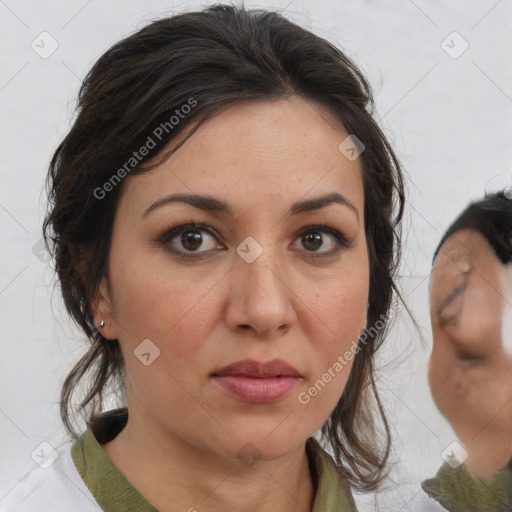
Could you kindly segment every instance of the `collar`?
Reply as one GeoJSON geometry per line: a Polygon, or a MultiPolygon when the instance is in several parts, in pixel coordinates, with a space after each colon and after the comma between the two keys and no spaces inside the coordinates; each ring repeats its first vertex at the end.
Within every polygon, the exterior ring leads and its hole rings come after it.
{"type": "MultiPolygon", "coordinates": [[[[87,430],[75,441],[71,448],[71,455],[74,463],[83,480],[102,509],[107,512],[120,511],[157,512],[156,508],[151,505],[125,477],[106,455],[101,445],[113,439],[122,431],[128,420],[128,412],[126,407],[102,413],[91,420],[88,424],[87,430]]],[[[310,437],[305,444],[315,491],[315,497],[312,512],[356,512],[355,504],[350,489],[348,481],[338,475],[333,460],[314,437],[310,437]]]]}

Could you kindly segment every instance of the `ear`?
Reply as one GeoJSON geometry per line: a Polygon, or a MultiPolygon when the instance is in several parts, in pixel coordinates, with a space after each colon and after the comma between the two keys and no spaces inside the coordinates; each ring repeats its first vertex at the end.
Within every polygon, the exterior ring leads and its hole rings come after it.
{"type": "Polygon", "coordinates": [[[112,296],[109,284],[107,278],[103,277],[95,297],[94,298],[91,303],[91,308],[93,312],[96,327],[101,334],[106,338],[111,340],[118,339],[118,333],[117,324],[113,312],[112,296]],[[104,321],[104,326],[100,328],[100,322],[104,321]]]}

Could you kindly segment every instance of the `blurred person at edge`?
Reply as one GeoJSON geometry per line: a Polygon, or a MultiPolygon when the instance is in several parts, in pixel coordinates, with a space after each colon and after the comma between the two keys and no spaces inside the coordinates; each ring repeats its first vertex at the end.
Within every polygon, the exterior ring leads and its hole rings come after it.
{"type": "Polygon", "coordinates": [[[435,251],[429,287],[433,346],[429,364],[429,385],[436,405],[449,422],[460,442],[447,455],[435,478],[422,482],[423,489],[451,512],[475,510],[489,512],[512,510],[512,203],[507,190],[486,197],[469,205],[450,226],[435,251]]]}

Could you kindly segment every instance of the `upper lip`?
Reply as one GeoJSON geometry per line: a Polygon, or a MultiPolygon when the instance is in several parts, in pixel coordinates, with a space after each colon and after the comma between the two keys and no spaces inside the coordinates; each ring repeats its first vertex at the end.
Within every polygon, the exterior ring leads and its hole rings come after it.
{"type": "Polygon", "coordinates": [[[214,372],[212,376],[239,376],[261,378],[269,378],[282,376],[291,377],[301,377],[300,373],[293,367],[281,359],[274,359],[265,363],[250,359],[245,359],[230,364],[214,372]]]}

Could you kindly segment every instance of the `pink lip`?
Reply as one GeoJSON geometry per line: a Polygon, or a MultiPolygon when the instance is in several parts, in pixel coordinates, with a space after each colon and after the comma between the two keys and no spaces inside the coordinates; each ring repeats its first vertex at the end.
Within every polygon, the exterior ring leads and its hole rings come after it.
{"type": "Polygon", "coordinates": [[[287,395],[295,387],[302,377],[298,371],[283,360],[275,359],[266,363],[261,363],[257,361],[248,359],[233,363],[213,373],[212,376],[224,391],[245,401],[260,403],[267,403],[276,401],[287,395]]]}

